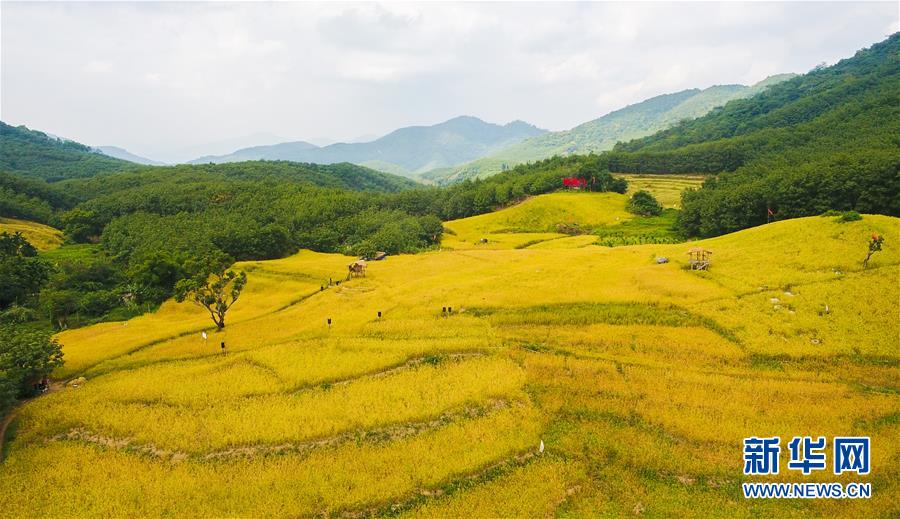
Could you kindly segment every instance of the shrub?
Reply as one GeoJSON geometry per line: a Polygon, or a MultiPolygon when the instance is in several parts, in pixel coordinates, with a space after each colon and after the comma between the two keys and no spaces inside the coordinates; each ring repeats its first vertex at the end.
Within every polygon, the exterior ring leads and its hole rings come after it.
{"type": "Polygon", "coordinates": [[[641,190],[633,194],[627,206],[627,210],[632,213],[642,216],[659,216],[662,212],[662,208],[658,201],[649,192],[641,190]]]}
{"type": "Polygon", "coordinates": [[[843,223],[862,220],[862,216],[858,212],[854,211],[848,211],[841,213],[837,220],[838,222],[843,223]]]}

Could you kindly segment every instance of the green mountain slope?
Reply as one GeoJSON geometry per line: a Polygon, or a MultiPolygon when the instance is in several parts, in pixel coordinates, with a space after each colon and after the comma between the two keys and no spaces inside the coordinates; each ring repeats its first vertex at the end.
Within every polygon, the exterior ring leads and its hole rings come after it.
{"type": "Polygon", "coordinates": [[[718,85],[701,90],[693,89],[657,96],[616,111],[566,131],[552,132],[529,138],[500,150],[491,155],[454,168],[446,168],[427,172],[421,177],[439,183],[447,183],[475,177],[481,178],[497,173],[517,164],[547,158],[555,155],[584,154],[609,150],[618,142],[648,135],[676,124],[684,119],[691,119],[705,114],[715,107],[721,106],[732,100],[752,96],[770,86],[793,76],[791,73],[768,78],[752,86],[736,85],[718,85]]]}
{"type": "Polygon", "coordinates": [[[545,132],[520,120],[502,126],[485,122],[474,117],[462,116],[431,126],[417,126],[402,128],[371,142],[357,143],[338,143],[320,148],[302,141],[243,149],[229,155],[204,157],[190,162],[195,163],[219,163],[246,160],[285,160],[323,164],[346,162],[374,167],[387,172],[407,175],[462,163],[488,154],[526,138],[545,132]]]}
{"type": "Polygon", "coordinates": [[[14,127],[0,121],[0,171],[14,172],[24,177],[52,182],[65,179],[90,177],[97,174],[124,170],[137,166],[132,163],[107,156],[79,143],[53,138],[42,132],[31,130],[23,126],[14,127]]]}
{"type": "Polygon", "coordinates": [[[900,215],[900,32],[830,67],[822,67],[774,86],[751,98],[732,102],[707,115],[650,136],[619,145],[604,158],[611,170],[653,173],[726,173],[685,198],[680,223],[686,233],[708,236],[766,223],[769,208],[780,218],[812,215],[831,209],[900,215]]]}

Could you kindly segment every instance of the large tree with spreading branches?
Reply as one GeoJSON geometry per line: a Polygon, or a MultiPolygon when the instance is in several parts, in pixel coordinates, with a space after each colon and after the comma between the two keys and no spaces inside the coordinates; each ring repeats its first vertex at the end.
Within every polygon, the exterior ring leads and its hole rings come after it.
{"type": "Polygon", "coordinates": [[[228,268],[230,261],[222,257],[212,257],[199,262],[191,268],[196,273],[188,278],[179,280],[175,286],[175,297],[178,302],[189,300],[195,304],[206,309],[219,331],[225,327],[225,317],[227,312],[238,299],[247,281],[246,273],[242,271],[235,271],[228,268]]]}

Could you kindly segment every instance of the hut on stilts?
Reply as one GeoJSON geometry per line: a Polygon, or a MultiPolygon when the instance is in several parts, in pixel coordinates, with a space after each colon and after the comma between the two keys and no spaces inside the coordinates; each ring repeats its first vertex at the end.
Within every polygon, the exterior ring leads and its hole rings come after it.
{"type": "Polygon", "coordinates": [[[708,270],[710,265],[712,252],[701,247],[693,247],[688,252],[691,270],[708,270]]]}

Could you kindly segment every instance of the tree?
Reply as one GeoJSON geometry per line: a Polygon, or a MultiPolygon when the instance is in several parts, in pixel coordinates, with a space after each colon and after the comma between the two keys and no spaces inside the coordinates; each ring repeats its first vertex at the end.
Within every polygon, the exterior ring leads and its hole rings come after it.
{"type": "Polygon", "coordinates": [[[659,203],[649,192],[641,190],[635,193],[632,196],[627,206],[628,211],[641,216],[659,216],[662,212],[662,208],[659,203]]]}
{"type": "Polygon", "coordinates": [[[29,396],[29,383],[48,375],[56,367],[63,364],[63,355],[60,344],[45,332],[29,331],[20,326],[0,326],[0,415],[4,414],[18,397],[29,396]]]}
{"type": "Polygon", "coordinates": [[[219,330],[225,327],[225,314],[238,299],[247,281],[246,273],[242,271],[237,272],[227,269],[228,262],[221,257],[208,259],[205,268],[200,268],[194,276],[178,281],[175,286],[175,298],[179,303],[189,299],[197,305],[206,309],[219,330]]]}
{"type": "Polygon", "coordinates": [[[103,225],[98,214],[93,211],[81,208],[75,208],[63,215],[62,219],[65,234],[74,242],[80,243],[96,241],[100,235],[103,229],[103,225]]]}
{"type": "Polygon", "coordinates": [[[59,329],[64,329],[69,327],[71,315],[79,311],[81,307],[80,294],[77,290],[69,289],[63,289],[47,288],[41,292],[40,299],[41,306],[48,316],[52,323],[59,329]]]}
{"type": "Polygon", "coordinates": [[[868,263],[873,254],[882,250],[882,246],[884,241],[884,237],[877,234],[873,234],[869,242],[868,247],[868,252],[863,262],[863,267],[866,268],[868,267],[868,263]]]}
{"type": "Polygon", "coordinates": [[[185,277],[185,273],[181,263],[169,253],[162,251],[157,251],[139,260],[133,260],[128,270],[129,286],[127,291],[134,294],[141,294],[154,301],[162,300],[172,295],[174,287],[178,280],[185,277]]]}
{"type": "Polygon", "coordinates": [[[4,232],[0,234],[0,310],[4,309],[14,303],[22,305],[26,303],[34,297],[48,280],[51,269],[50,265],[37,257],[35,248],[19,233],[11,234],[4,232]]]}
{"type": "Polygon", "coordinates": [[[11,256],[15,255],[25,257],[33,257],[37,256],[37,251],[35,247],[27,241],[27,239],[18,231],[12,234],[4,231],[0,235],[0,255],[7,256],[11,256]]]}

